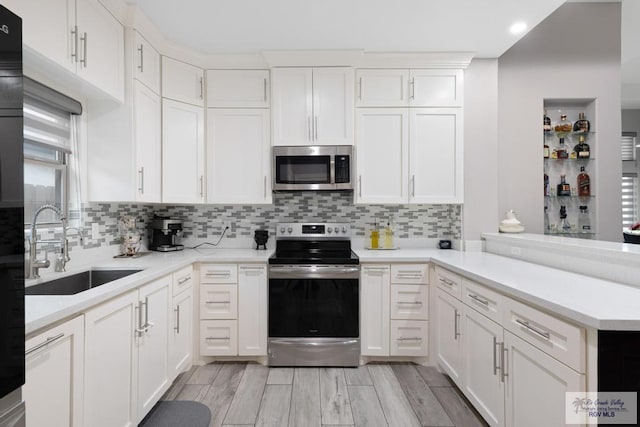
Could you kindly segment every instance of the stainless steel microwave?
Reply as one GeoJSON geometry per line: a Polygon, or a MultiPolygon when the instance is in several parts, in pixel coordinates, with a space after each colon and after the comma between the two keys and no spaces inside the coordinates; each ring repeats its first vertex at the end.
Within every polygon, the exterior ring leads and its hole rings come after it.
{"type": "Polygon", "coordinates": [[[274,191],[326,190],[353,190],[352,174],[353,146],[277,146],[273,148],[272,174],[274,191]]]}

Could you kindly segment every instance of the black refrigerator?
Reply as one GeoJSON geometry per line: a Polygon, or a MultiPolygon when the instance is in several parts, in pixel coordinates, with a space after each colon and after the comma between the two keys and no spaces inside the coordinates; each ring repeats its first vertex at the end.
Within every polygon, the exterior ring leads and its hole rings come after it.
{"type": "Polygon", "coordinates": [[[24,256],[25,251],[24,238],[23,161],[23,78],[22,55],[22,20],[0,4],[0,427],[19,426],[24,425],[24,405],[21,398],[21,387],[24,383],[25,375],[24,256]]]}

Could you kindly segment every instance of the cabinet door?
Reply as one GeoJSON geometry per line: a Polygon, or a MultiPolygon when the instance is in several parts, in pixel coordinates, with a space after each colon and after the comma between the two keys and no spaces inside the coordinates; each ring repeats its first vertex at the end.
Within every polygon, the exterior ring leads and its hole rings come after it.
{"type": "Polygon", "coordinates": [[[272,72],[272,92],[273,98],[272,103],[273,125],[273,145],[277,146],[281,145],[286,146],[312,145],[313,110],[312,85],[313,74],[311,68],[274,68],[272,72]]]}
{"type": "Polygon", "coordinates": [[[190,64],[164,56],[162,58],[162,97],[202,107],[204,104],[204,75],[203,70],[190,64]]]}
{"type": "Polygon", "coordinates": [[[82,425],[84,360],[84,316],[79,316],[26,341],[25,346],[26,350],[25,361],[26,365],[25,384],[22,388],[23,397],[27,403],[26,425],[35,427],[44,426],[58,427],[78,426],[82,425]]]}
{"type": "Polygon", "coordinates": [[[26,51],[34,51],[66,69],[75,73],[77,60],[75,53],[77,52],[75,32],[76,14],[76,0],[5,0],[2,4],[23,19],[23,43],[26,51]]]}
{"type": "Polygon", "coordinates": [[[504,378],[501,371],[502,370],[500,354],[503,347],[503,327],[471,309],[465,306],[463,322],[464,327],[463,346],[465,350],[464,361],[464,393],[478,411],[491,426],[504,426],[504,378]]]}
{"type": "Polygon", "coordinates": [[[163,99],[163,108],[162,175],[162,201],[176,203],[203,203],[205,199],[204,164],[204,113],[202,108],[187,104],[166,99],[163,99]]]}
{"type": "Polygon", "coordinates": [[[411,179],[409,201],[413,203],[459,203],[463,202],[462,139],[462,118],[460,109],[452,108],[448,109],[410,109],[410,162],[409,167],[411,179]]]}
{"type": "Polygon", "coordinates": [[[269,70],[207,70],[207,105],[210,109],[212,107],[231,108],[269,108],[269,70]]]}
{"type": "Polygon", "coordinates": [[[121,101],[124,101],[124,27],[96,0],[77,0],[77,19],[79,43],[78,48],[78,75],[104,92],[121,101]]]}
{"type": "Polygon", "coordinates": [[[272,199],[271,182],[269,109],[209,109],[207,120],[207,148],[208,192],[207,199],[209,203],[244,204],[271,203],[272,199]]]}
{"type": "Polygon", "coordinates": [[[84,426],[120,427],[137,425],[138,421],[136,414],[137,402],[135,382],[138,377],[137,368],[137,347],[134,342],[136,329],[139,325],[138,292],[133,291],[92,309],[85,314],[85,375],[84,426]]]}
{"type": "Polygon", "coordinates": [[[463,354],[462,353],[463,346],[462,342],[461,317],[461,311],[462,304],[457,300],[439,289],[436,292],[436,320],[435,337],[437,352],[437,361],[444,370],[454,381],[458,386],[462,387],[463,354]]]}
{"type": "Polygon", "coordinates": [[[192,359],[193,337],[193,289],[191,288],[173,297],[172,312],[173,320],[170,326],[169,335],[169,380],[173,380],[179,374],[185,371],[190,367],[192,359]]]}
{"type": "Polygon", "coordinates": [[[134,30],[133,35],[134,40],[133,47],[133,59],[132,64],[134,68],[134,78],[142,83],[159,96],[161,88],[160,72],[161,58],[159,53],[139,32],[134,30]]]}
{"type": "Polygon", "coordinates": [[[462,106],[463,100],[463,71],[456,69],[411,69],[410,74],[411,82],[410,105],[414,107],[458,107],[462,106]]]}
{"type": "Polygon", "coordinates": [[[136,343],[138,350],[138,375],[137,379],[138,405],[138,422],[142,419],[151,409],[171,384],[168,377],[169,368],[168,359],[168,348],[170,299],[172,284],[172,276],[167,276],[144,286],[139,289],[139,298],[141,302],[140,315],[144,317],[143,323],[145,331],[137,335],[136,343]]]}
{"type": "Polygon", "coordinates": [[[364,356],[389,356],[389,333],[390,267],[387,265],[363,265],[361,271],[361,302],[360,306],[363,308],[360,315],[361,354],[364,356]]]}
{"type": "Polygon", "coordinates": [[[268,289],[267,274],[267,269],[265,265],[240,264],[239,268],[238,285],[238,354],[241,356],[245,355],[258,356],[267,355],[267,323],[268,319],[267,310],[267,293],[268,289]]]}
{"type": "Polygon", "coordinates": [[[353,145],[354,97],[353,91],[354,83],[353,69],[348,67],[313,68],[313,133],[312,138],[315,145],[353,145]]]}
{"type": "Polygon", "coordinates": [[[361,69],[356,71],[356,80],[357,84],[356,103],[357,107],[409,107],[409,69],[361,69]]]}
{"type": "Polygon", "coordinates": [[[408,199],[409,118],[408,109],[375,108],[377,109],[358,109],[356,113],[357,137],[356,142],[358,179],[356,197],[356,203],[406,203],[408,199]]]}
{"type": "Polygon", "coordinates": [[[507,381],[505,394],[506,416],[505,425],[509,426],[536,427],[540,425],[541,407],[544,414],[544,424],[551,426],[565,426],[566,399],[565,392],[579,392],[585,390],[585,376],[576,372],[509,332],[505,330],[505,353],[507,381]]]}
{"type": "Polygon", "coordinates": [[[200,356],[234,356],[238,354],[237,327],[237,320],[200,320],[200,356]]]}
{"type": "Polygon", "coordinates": [[[137,186],[135,193],[137,201],[152,202],[161,202],[161,182],[162,178],[161,169],[161,152],[162,148],[161,121],[161,98],[150,89],[138,81],[133,81],[134,113],[134,128],[137,186]]]}

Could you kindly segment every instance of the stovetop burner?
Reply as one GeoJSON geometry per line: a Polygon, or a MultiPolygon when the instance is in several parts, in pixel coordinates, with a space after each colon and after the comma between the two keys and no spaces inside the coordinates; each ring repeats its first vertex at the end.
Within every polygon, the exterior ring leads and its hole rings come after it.
{"type": "Polygon", "coordinates": [[[269,264],[320,264],[324,265],[359,264],[358,256],[351,250],[350,238],[351,232],[349,223],[279,223],[276,229],[276,252],[269,260],[269,264]]]}

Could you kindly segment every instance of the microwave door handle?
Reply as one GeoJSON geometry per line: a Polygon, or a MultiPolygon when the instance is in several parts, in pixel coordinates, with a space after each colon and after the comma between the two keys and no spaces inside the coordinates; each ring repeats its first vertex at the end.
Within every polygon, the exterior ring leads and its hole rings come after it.
{"type": "Polygon", "coordinates": [[[337,184],[336,183],[336,176],[335,172],[336,166],[335,155],[331,155],[330,158],[330,183],[333,185],[337,184]]]}

